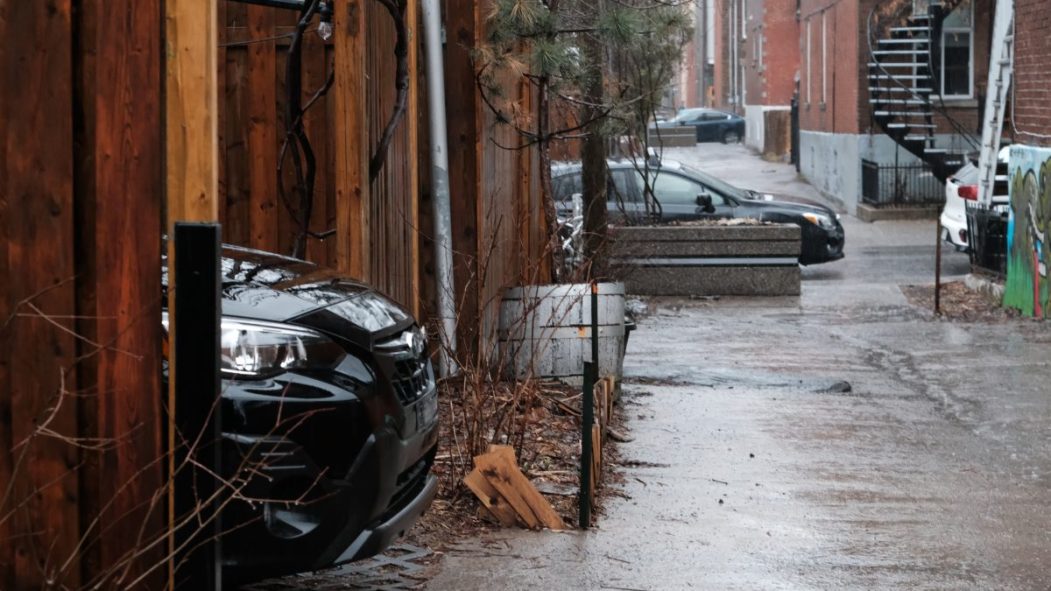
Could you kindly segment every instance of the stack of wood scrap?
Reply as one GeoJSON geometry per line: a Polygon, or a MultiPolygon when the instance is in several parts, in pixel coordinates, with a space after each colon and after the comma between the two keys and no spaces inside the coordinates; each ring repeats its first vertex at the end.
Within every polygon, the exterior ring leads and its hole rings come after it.
{"type": "Polygon", "coordinates": [[[475,468],[465,479],[465,484],[479,499],[487,511],[505,527],[512,527],[517,524],[530,529],[564,530],[566,526],[554,509],[519,469],[513,448],[509,446],[490,446],[488,453],[475,457],[475,468]]]}

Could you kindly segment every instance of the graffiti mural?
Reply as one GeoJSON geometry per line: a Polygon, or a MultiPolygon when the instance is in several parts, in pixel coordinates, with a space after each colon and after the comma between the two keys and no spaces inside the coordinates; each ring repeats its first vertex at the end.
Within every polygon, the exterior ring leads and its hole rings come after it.
{"type": "Polygon", "coordinates": [[[1051,245],[1048,241],[1051,237],[1051,149],[1015,145],[1011,150],[1009,171],[1011,208],[1008,229],[1008,262],[1004,306],[1017,309],[1029,316],[1046,317],[1051,314],[1049,299],[1051,295],[1051,283],[1048,279],[1048,269],[1051,262],[1051,245]]]}

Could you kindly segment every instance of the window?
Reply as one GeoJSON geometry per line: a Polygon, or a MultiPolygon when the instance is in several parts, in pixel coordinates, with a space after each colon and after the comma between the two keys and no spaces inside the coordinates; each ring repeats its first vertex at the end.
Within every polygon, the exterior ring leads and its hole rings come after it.
{"type": "Polygon", "coordinates": [[[973,1],[965,0],[945,18],[941,40],[941,56],[940,63],[936,65],[938,69],[937,81],[939,85],[937,90],[943,98],[972,98],[973,91],[973,1]]]}
{"type": "Polygon", "coordinates": [[[615,204],[624,203],[637,203],[641,202],[641,191],[634,190],[629,185],[629,175],[632,171],[620,170],[611,171],[612,182],[608,189],[607,200],[615,204]]]}
{"type": "Polygon", "coordinates": [[[757,47],[756,51],[759,71],[762,71],[764,67],[764,37],[762,24],[757,29],[756,39],[757,47]]]}
{"type": "Polygon", "coordinates": [[[811,102],[812,73],[811,62],[812,45],[811,30],[811,20],[809,17],[806,21],[806,35],[805,37],[806,49],[806,102],[809,106],[811,102]]]}
{"type": "Polygon", "coordinates": [[[747,22],[749,18],[748,11],[748,0],[742,0],[740,12],[741,26],[741,38],[745,41],[747,38],[747,22]]]}
{"type": "MultiPolygon", "coordinates": [[[[711,195],[713,205],[717,206],[726,205],[726,198],[721,194],[691,179],[670,172],[661,172],[650,174],[652,188],[658,201],[663,205],[695,205],[698,195],[705,193],[711,195]]],[[[644,190],[641,173],[636,178],[640,188],[640,193],[644,190]]]]}
{"type": "Polygon", "coordinates": [[[822,56],[821,60],[822,64],[822,81],[821,102],[823,106],[827,101],[827,80],[828,76],[827,71],[827,11],[821,13],[821,33],[822,37],[821,42],[822,56]]]}

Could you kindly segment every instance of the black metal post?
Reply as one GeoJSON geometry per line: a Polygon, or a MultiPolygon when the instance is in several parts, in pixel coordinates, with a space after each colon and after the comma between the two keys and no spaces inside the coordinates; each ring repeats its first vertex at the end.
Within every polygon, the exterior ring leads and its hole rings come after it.
{"type": "Polygon", "coordinates": [[[174,536],[177,552],[176,557],[175,588],[191,590],[221,590],[220,524],[217,514],[219,503],[216,497],[220,484],[213,475],[220,474],[221,426],[219,411],[220,374],[219,355],[221,306],[220,299],[220,225],[211,223],[176,223],[174,230],[174,269],[169,270],[174,278],[175,299],[171,328],[174,341],[171,377],[174,381],[175,395],[176,457],[174,481],[175,526],[174,536]]]}
{"type": "Polygon", "coordinates": [[[579,525],[581,529],[589,529],[591,522],[591,511],[592,499],[590,483],[592,475],[592,461],[593,451],[592,428],[594,420],[594,365],[590,362],[584,362],[583,387],[583,400],[581,436],[582,440],[580,468],[579,525]]]}
{"type": "Polygon", "coordinates": [[[591,313],[591,343],[592,361],[584,363],[582,410],[582,447],[580,477],[580,495],[579,522],[582,529],[590,528],[592,498],[591,494],[592,462],[594,442],[592,436],[594,421],[594,389],[599,379],[599,356],[598,283],[593,281],[591,285],[590,303],[591,313]]]}

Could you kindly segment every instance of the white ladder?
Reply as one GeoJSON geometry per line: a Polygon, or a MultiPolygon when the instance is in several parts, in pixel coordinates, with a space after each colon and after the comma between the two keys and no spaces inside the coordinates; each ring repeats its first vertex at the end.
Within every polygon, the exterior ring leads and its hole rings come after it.
{"type": "Polygon", "coordinates": [[[997,0],[990,54],[990,64],[982,130],[982,136],[979,160],[979,203],[987,208],[991,205],[996,175],[1003,126],[1013,74],[1014,35],[1013,31],[1014,17],[1014,0],[997,0]]]}

